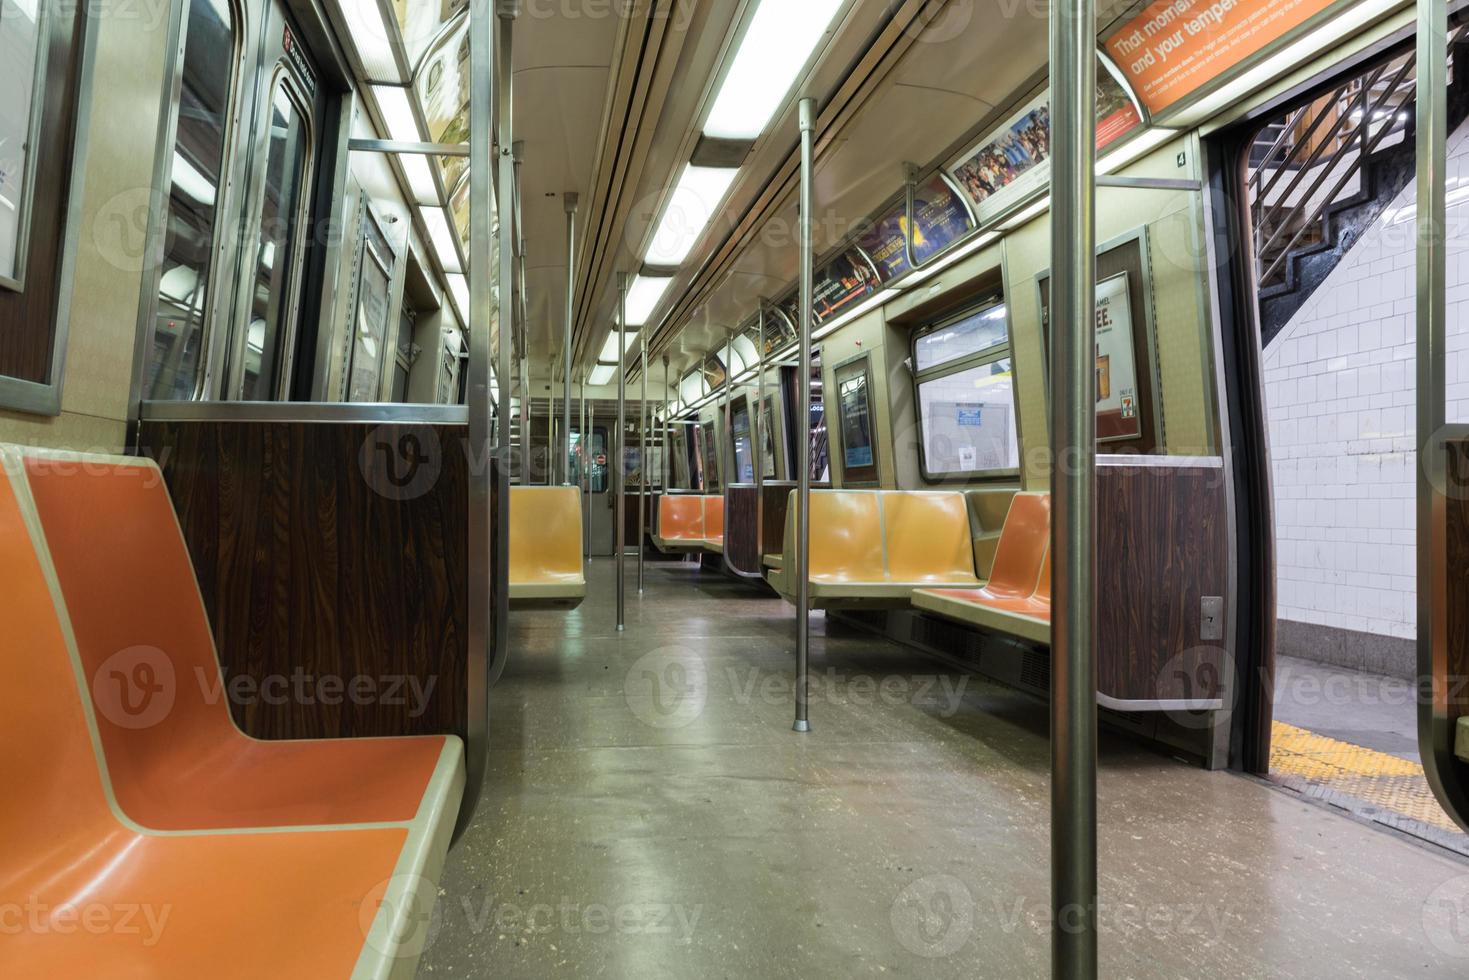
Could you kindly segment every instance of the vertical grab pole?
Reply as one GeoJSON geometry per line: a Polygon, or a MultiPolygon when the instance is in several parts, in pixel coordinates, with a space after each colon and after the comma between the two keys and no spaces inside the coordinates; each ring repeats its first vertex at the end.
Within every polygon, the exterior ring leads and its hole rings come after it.
{"type": "Polygon", "coordinates": [[[562,427],[563,435],[559,450],[560,464],[563,468],[563,485],[571,486],[571,412],[573,357],[572,353],[575,291],[576,221],[579,202],[579,194],[568,192],[562,195],[567,218],[567,282],[565,320],[563,332],[563,362],[564,400],[562,427]]]}
{"type": "Polygon", "coordinates": [[[625,340],[628,275],[622,272],[619,277],[619,299],[617,329],[618,368],[617,375],[617,412],[614,463],[610,470],[615,483],[615,534],[617,606],[617,631],[625,630],[625,553],[626,537],[625,502],[626,378],[626,347],[625,340]]]}
{"type": "Polygon", "coordinates": [[[811,453],[810,438],[813,294],[812,196],[816,103],[814,99],[804,97],[799,104],[801,156],[800,185],[800,212],[798,217],[799,271],[799,309],[800,367],[798,409],[799,413],[798,434],[800,441],[796,525],[796,560],[792,569],[797,578],[797,639],[796,716],[793,728],[796,732],[809,732],[809,628],[810,608],[809,575],[811,453]]]}
{"type": "Polygon", "coordinates": [[[495,52],[497,134],[495,179],[498,223],[498,367],[496,373],[500,391],[497,450],[497,496],[495,500],[495,560],[494,565],[495,643],[488,683],[493,687],[503,671],[508,657],[509,637],[509,546],[511,481],[510,466],[510,412],[515,313],[514,281],[515,265],[515,242],[512,216],[517,188],[512,149],[513,129],[513,27],[520,10],[519,0],[497,0],[497,46],[495,52]]]}
{"type": "Polygon", "coordinates": [[[766,435],[764,429],[765,383],[765,299],[760,300],[757,322],[757,401],[753,428],[754,442],[753,457],[755,461],[757,552],[756,572],[762,572],[766,544],[763,538],[764,523],[763,456],[766,435]]]}
{"type": "MultiPolygon", "coordinates": [[[[665,496],[672,487],[674,469],[671,455],[673,423],[671,411],[665,406],[663,433],[663,488],[665,496]]],[[[666,405],[672,403],[672,393],[670,385],[670,371],[669,358],[666,353],[662,359],[664,371],[664,398],[666,405]]]]}
{"type": "MultiPolygon", "coordinates": [[[[638,504],[637,583],[639,596],[644,593],[644,557],[646,530],[649,461],[647,447],[648,412],[647,408],[648,388],[647,382],[648,362],[646,338],[644,335],[641,339],[641,385],[639,446],[640,450],[640,492],[638,504]]],[[[645,328],[641,334],[647,334],[645,328]]]]}
{"type": "Polygon", "coordinates": [[[590,532],[591,528],[590,513],[591,508],[592,468],[594,464],[593,443],[593,432],[595,425],[595,405],[586,398],[587,375],[584,371],[581,386],[584,422],[582,443],[583,453],[583,482],[585,493],[585,505],[583,511],[584,543],[585,560],[590,561],[591,555],[590,532]]]}
{"type": "Polygon", "coordinates": [[[470,121],[470,231],[468,276],[470,292],[467,330],[469,346],[467,370],[468,434],[472,456],[480,465],[471,469],[467,520],[468,550],[468,689],[466,756],[466,784],[454,835],[456,840],[463,834],[473,815],[485,777],[487,756],[490,670],[495,648],[495,627],[502,616],[498,599],[505,589],[495,589],[494,497],[491,481],[490,448],[501,445],[490,428],[493,410],[490,331],[492,298],[493,176],[493,77],[495,28],[490,0],[475,0],[470,9],[471,86],[470,121]]]}
{"type": "Polygon", "coordinates": [[[1091,980],[1097,976],[1096,694],[1095,623],[1095,129],[1095,0],[1075,0],[1050,6],[1050,46],[1053,160],[1051,177],[1052,249],[1050,360],[1052,367],[1051,403],[1054,584],[1052,711],[1052,975],[1059,980],[1091,980]]]}

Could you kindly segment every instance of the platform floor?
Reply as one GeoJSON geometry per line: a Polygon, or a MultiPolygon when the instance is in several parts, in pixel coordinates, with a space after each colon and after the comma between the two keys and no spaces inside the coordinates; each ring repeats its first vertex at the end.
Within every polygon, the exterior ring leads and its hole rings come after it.
{"type": "Polygon", "coordinates": [[[1277,658],[1270,778],[1312,799],[1469,857],[1469,839],[1437,802],[1422,769],[1417,745],[1417,709],[1414,686],[1409,680],[1337,668],[1292,657],[1277,658]]]}
{"type": "MultiPolygon", "coordinates": [[[[514,659],[493,700],[491,772],[477,819],[448,861],[419,977],[1039,977],[1048,975],[1048,712],[1033,699],[860,632],[826,634],[824,617],[813,616],[813,733],[792,734],[792,607],[741,584],[678,562],[649,565],[646,594],[629,593],[625,634],[615,632],[611,559],[590,567],[590,599],[575,613],[533,612],[513,617],[514,659]]],[[[1104,737],[1101,750],[1100,813],[1102,976],[1144,978],[1464,977],[1469,974],[1469,863],[1322,808],[1260,780],[1190,767],[1122,738],[1104,737]]]]}

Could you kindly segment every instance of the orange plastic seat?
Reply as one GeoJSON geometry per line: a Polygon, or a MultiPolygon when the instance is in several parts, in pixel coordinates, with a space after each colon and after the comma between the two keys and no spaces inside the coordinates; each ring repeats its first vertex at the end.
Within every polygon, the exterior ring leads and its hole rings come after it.
{"type": "Polygon", "coordinates": [[[583,563],[581,491],[576,487],[513,487],[511,493],[509,577],[511,606],[523,607],[545,604],[574,607],[584,601],[586,590],[583,563]]]}
{"type": "Polygon", "coordinates": [[[1015,496],[997,545],[992,577],[981,589],[926,589],[913,592],[913,606],[960,621],[1015,635],[1038,642],[1048,642],[1050,634],[1050,497],[1044,493],[1022,493],[1015,496]]]}
{"type": "Polygon", "coordinates": [[[703,499],[703,512],[704,534],[702,545],[705,550],[722,554],[724,542],[724,497],[720,495],[705,495],[703,499]]]}
{"type": "MultiPolygon", "coordinates": [[[[8,932],[0,946],[0,972],[9,977],[287,978],[305,980],[410,973],[424,934],[416,923],[430,911],[441,848],[434,837],[458,804],[450,793],[399,820],[366,828],[294,828],[255,832],[162,833],[142,829],[117,810],[111,784],[94,744],[92,714],[78,686],[83,669],[64,630],[59,594],[16,454],[0,453],[0,608],[6,623],[6,642],[0,645],[0,670],[25,682],[0,684],[0,768],[6,778],[6,804],[0,807],[0,906],[21,910],[28,926],[8,932]]],[[[97,546],[93,557],[105,561],[106,547],[97,546]]]]}
{"type": "Polygon", "coordinates": [[[24,468],[96,711],[98,729],[119,805],[131,818],[150,828],[170,830],[408,821],[417,812],[436,769],[448,758],[463,755],[459,741],[444,736],[337,740],[262,741],[245,736],[235,724],[193,568],[161,474],[150,461],[93,456],[80,466],[63,458],[26,455],[24,468]],[[138,683],[160,688],[170,705],[162,714],[135,713],[138,683]]]}
{"type": "Polygon", "coordinates": [[[652,539],[659,550],[668,553],[683,553],[699,550],[704,537],[704,499],[702,495],[682,494],[663,494],[659,499],[657,527],[652,539]]]}

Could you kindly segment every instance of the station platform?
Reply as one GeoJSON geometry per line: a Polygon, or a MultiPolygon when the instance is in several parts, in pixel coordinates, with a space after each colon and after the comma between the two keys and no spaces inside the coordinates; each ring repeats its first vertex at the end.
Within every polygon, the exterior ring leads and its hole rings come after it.
{"type": "MultiPolygon", "coordinates": [[[[530,611],[512,617],[512,659],[492,701],[492,759],[483,804],[445,870],[419,976],[1039,977],[1049,974],[1049,757],[1047,708],[1034,698],[873,636],[812,616],[812,733],[792,734],[793,620],[786,603],[689,563],[651,563],[644,595],[628,589],[626,633],[615,631],[613,561],[599,558],[588,567],[588,600],[572,613],[530,611]]],[[[1100,752],[1101,976],[1142,978],[1462,977],[1469,952],[1440,896],[1469,877],[1469,861],[1318,805],[1262,780],[1187,765],[1121,736],[1105,733],[1100,752]]]]}

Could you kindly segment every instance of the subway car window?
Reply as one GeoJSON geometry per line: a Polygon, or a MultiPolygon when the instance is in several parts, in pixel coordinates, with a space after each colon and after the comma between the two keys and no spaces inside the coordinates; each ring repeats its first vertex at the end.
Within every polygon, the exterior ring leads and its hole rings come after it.
{"type": "MultiPolygon", "coordinates": [[[[389,322],[394,317],[390,305],[392,278],[395,261],[391,247],[375,219],[370,214],[365,218],[367,226],[363,243],[358,290],[358,298],[349,373],[350,381],[348,400],[355,402],[379,402],[388,338],[389,322]]],[[[396,342],[392,354],[394,371],[399,372],[396,342]]],[[[401,369],[406,387],[406,369],[401,369]]]]}
{"type": "Polygon", "coordinates": [[[240,360],[237,389],[239,400],[271,400],[283,397],[296,318],[303,250],[304,210],[308,193],[312,144],[308,118],[282,73],[273,87],[268,109],[267,144],[248,308],[248,321],[234,345],[240,360]]]}
{"type": "Polygon", "coordinates": [[[1010,349],[1006,304],[996,301],[952,321],[919,331],[913,341],[921,455],[924,472],[932,479],[1013,476],[1019,472],[1020,458],[1013,362],[1010,349]]]}
{"type": "Polygon", "coordinates": [[[0,9],[0,51],[6,56],[3,71],[5,94],[0,105],[0,197],[0,283],[13,289],[20,287],[24,279],[27,237],[30,221],[30,200],[35,155],[32,150],[35,132],[42,120],[38,101],[46,59],[47,3],[7,1],[0,9]]]}
{"type": "Polygon", "coordinates": [[[221,0],[199,0],[190,3],[172,162],[163,259],[158,285],[158,305],[145,397],[158,400],[194,398],[200,391],[210,338],[209,324],[213,321],[212,306],[220,290],[215,289],[217,245],[224,191],[237,47],[234,8],[221,0]]]}

